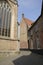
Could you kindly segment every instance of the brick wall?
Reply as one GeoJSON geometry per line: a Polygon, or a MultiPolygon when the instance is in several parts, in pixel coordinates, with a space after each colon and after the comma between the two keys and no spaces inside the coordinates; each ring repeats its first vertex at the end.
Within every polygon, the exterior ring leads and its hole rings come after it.
{"type": "MultiPolygon", "coordinates": [[[[34,25],[30,30],[28,33],[29,34],[30,32],[30,36],[32,39],[34,41],[32,41],[33,45],[33,49],[39,49],[37,48],[43,49],[43,14],[34,25]],[[31,36],[31,30],[33,32],[32,37],[31,36]],[[38,44],[39,42],[39,46],[38,44]]],[[[30,48],[32,48],[31,43],[32,42],[29,42],[30,46],[30,48]]],[[[30,41],[31,41],[31,39],[29,39],[30,41]]]]}
{"type": "Polygon", "coordinates": [[[20,48],[23,49],[27,49],[28,47],[28,42],[27,31],[27,26],[25,22],[24,21],[23,19],[22,22],[20,24],[20,48]]]}
{"type": "Polygon", "coordinates": [[[23,49],[28,49],[28,42],[25,41],[21,41],[20,44],[20,48],[23,49]]]}

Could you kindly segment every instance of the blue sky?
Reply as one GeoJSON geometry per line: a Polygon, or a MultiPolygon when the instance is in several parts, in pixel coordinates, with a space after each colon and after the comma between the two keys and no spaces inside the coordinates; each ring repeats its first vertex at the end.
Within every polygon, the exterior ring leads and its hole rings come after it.
{"type": "Polygon", "coordinates": [[[18,0],[18,6],[19,4],[18,9],[18,21],[20,22],[22,17],[22,13],[24,13],[24,16],[29,19],[33,21],[34,21],[38,18],[41,13],[42,0],[18,0]]]}

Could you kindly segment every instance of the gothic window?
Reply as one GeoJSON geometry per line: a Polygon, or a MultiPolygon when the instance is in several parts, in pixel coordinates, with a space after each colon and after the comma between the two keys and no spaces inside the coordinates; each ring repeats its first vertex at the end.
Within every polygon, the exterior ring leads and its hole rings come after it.
{"type": "Polygon", "coordinates": [[[8,4],[5,2],[0,2],[0,36],[5,36],[10,37],[10,31],[11,19],[11,10],[9,4],[8,4]]]}

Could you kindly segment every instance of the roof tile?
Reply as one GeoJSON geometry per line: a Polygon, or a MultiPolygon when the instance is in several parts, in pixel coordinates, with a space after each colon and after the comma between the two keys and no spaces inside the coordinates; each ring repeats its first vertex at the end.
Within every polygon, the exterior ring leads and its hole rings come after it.
{"type": "Polygon", "coordinates": [[[27,25],[31,25],[33,22],[30,20],[26,18],[23,18],[24,22],[26,22],[27,25]]]}

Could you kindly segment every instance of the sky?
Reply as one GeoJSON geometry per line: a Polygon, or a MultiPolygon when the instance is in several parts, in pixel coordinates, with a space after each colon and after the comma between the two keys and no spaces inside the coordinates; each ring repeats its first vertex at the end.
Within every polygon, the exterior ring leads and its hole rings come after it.
{"type": "Polygon", "coordinates": [[[19,4],[18,9],[18,22],[20,22],[22,17],[22,13],[24,13],[24,17],[29,19],[33,21],[33,22],[37,20],[36,19],[40,16],[41,12],[42,0],[18,0],[18,6],[19,4]]]}

